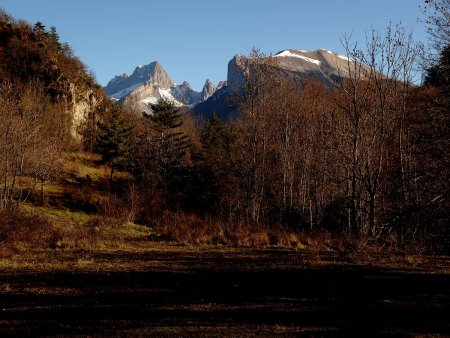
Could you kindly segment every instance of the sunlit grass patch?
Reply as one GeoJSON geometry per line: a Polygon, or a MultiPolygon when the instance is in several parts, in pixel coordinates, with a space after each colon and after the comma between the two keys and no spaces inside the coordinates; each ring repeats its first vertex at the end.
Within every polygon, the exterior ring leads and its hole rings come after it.
{"type": "Polygon", "coordinates": [[[22,206],[22,209],[27,212],[36,213],[53,220],[64,221],[69,221],[77,223],[82,224],[86,223],[92,220],[93,215],[80,210],[74,210],[62,209],[49,206],[36,206],[28,204],[22,206]]]}
{"type": "Polygon", "coordinates": [[[61,184],[55,183],[45,183],[43,188],[44,192],[44,194],[49,195],[59,195],[63,194],[66,190],[65,186],[61,184]]]}
{"type": "MultiPolygon", "coordinates": [[[[66,157],[65,168],[66,173],[74,175],[68,178],[69,182],[75,183],[74,177],[79,180],[83,180],[95,182],[102,180],[109,180],[110,170],[108,166],[100,164],[101,156],[98,154],[83,152],[74,152],[63,155],[66,157]]],[[[128,179],[132,177],[124,172],[119,171],[115,173],[115,179],[128,179]]]]}
{"type": "Polygon", "coordinates": [[[158,233],[152,229],[148,227],[142,226],[129,222],[121,226],[107,226],[104,228],[105,232],[116,235],[126,238],[141,238],[144,236],[158,236],[158,233]]]}
{"type": "Polygon", "coordinates": [[[88,268],[94,265],[95,264],[95,260],[91,259],[85,259],[81,258],[76,261],[76,263],[77,267],[82,269],[84,268],[88,268]]]}

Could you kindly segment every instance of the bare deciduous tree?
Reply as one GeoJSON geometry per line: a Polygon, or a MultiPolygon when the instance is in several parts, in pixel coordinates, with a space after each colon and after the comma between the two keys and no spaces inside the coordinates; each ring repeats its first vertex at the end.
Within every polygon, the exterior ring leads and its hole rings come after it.
{"type": "Polygon", "coordinates": [[[45,181],[56,176],[60,172],[62,159],[61,154],[65,130],[64,125],[67,120],[57,107],[51,104],[42,92],[39,83],[32,83],[24,87],[8,82],[1,83],[0,112],[2,120],[0,127],[1,138],[0,143],[0,176],[2,184],[0,189],[1,209],[11,209],[17,207],[30,196],[39,181],[41,185],[41,197],[43,200],[43,185],[45,181]]]}
{"type": "Polygon", "coordinates": [[[425,22],[428,26],[427,31],[432,49],[431,55],[429,55],[433,64],[437,62],[441,52],[445,47],[450,45],[450,0],[424,0],[425,4],[422,8],[422,12],[426,17],[425,22]]]}

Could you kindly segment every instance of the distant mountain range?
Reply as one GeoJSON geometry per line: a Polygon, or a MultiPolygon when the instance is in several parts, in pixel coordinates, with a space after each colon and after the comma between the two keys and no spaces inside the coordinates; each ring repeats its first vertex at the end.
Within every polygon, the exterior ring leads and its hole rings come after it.
{"type": "MultiPolygon", "coordinates": [[[[180,85],[175,84],[159,62],[155,61],[147,65],[136,67],[131,75],[124,74],[117,76],[110,80],[104,90],[109,97],[121,103],[128,99],[135,99],[142,111],[148,111],[149,104],[154,104],[161,98],[166,98],[174,101],[177,106],[189,106],[196,114],[208,117],[214,112],[224,118],[233,113],[233,108],[229,102],[230,95],[241,87],[247,65],[246,57],[237,54],[229,61],[228,68],[227,80],[221,82],[216,86],[208,79],[201,92],[194,91],[186,80],[180,85]]],[[[349,76],[349,62],[354,62],[345,56],[325,49],[310,51],[288,49],[280,52],[273,56],[278,61],[274,64],[284,75],[299,79],[307,77],[314,78],[328,86],[332,86],[349,76]]]]}
{"type": "Polygon", "coordinates": [[[109,97],[121,103],[131,97],[141,104],[142,109],[146,110],[149,104],[154,104],[161,98],[166,98],[174,101],[177,106],[188,106],[192,107],[201,102],[208,99],[216,90],[215,85],[209,80],[207,80],[202,92],[197,92],[192,89],[186,80],[180,85],[176,85],[157,60],[147,65],[136,67],[131,75],[124,74],[117,76],[110,80],[104,90],[109,97]]]}

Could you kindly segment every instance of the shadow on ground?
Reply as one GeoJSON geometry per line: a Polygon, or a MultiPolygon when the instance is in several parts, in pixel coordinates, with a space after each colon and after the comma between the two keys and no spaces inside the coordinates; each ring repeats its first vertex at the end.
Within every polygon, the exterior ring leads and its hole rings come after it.
{"type": "Polygon", "coordinates": [[[330,265],[319,267],[305,266],[301,264],[283,264],[283,251],[252,255],[254,268],[249,267],[248,257],[243,257],[241,262],[237,253],[231,262],[221,254],[192,254],[189,260],[184,255],[164,254],[154,252],[137,258],[177,264],[182,267],[174,270],[157,268],[132,272],[96,272],[0,273],[0,280],[3,286],[0,296],[0,332],[2,336],[30,335],[35,336],[55,335],[170,336],[271,336],[277,334],[292,336],[301,334],[326,336],[347,335],[424,335],[433,334],[450,335],[450,274],[409,272],[357,266],[330,265]],[[239,263],[246,264],[244,269],[239,263]]]}

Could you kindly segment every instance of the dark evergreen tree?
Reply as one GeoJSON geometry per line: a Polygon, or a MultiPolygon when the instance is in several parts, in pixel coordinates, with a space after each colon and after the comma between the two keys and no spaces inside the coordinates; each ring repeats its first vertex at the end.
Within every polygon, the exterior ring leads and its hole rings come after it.
{"type": "Polygon", "coordinates": [[[174,104],[174,103],[167,99],[159,99],[156,105],[151,105],[150,107],[153,113],[149,117],[153,123],[156,130],[162,133],[169,131],[181,126],[183,123],[182,117],[178,108],[174,104]]]}
{"type": "Polygon", "coordinates": [[[174,104],[174,103],[166,99],[160,99],[156,105],[152,105],[151,108],[153,113],[148,117],[152,123],[152,127],[157,133],[156,141],[158,144],[158,153],[155,159],[158,161],[159,169],[165,177],[167,171],[180,166],[189,144],[188,137],[179,129],[183,124],[183,118],[179,109],[174,104]]]}
{"type": "Polygon", "coordinates": [[[45,26],[42,22],[38,21],[34,24],[33,31],[37,36],[42,36],[47,35],[46,31],[45,26]]]}
{"type": "Polygon", "coordinates": [[[61,42],[60,44],[60,39],[55,26],[50,27],[49,36],[54,45],[56,52],[60,53],[61,51],[62,53],[63,49],[61,42]]]}
{"type": "MultiPolygon", "coordinates": [[[[148,119],[147,139],[142,141],[145,146],[146,151],[141,161],[144,166],[147,177],[152,177],[153,184],[159,180],[161,190],[165,197],[165,201],[169,203],[171,208],[177,208],[183,204],[185,187],[188,181],[189,171],[188,151],[190,144],[189,139],[182,130],[183,122],[183,117],[179,108],[174,105],[174,103],[166,99],[160,99],[157,104],[151,105],[152,114],[145,115],[148,119]]],[[[143,177],[143,179],[148,180],[148,178],[143,177]]]]}
{"type": "Polygon", "coordinates": [[[200,131],[200,140],[202,144],[203,149],[208,153],[221,153],[225,146],[224,133],[222,123],[215,113],[213,113],[209,120],[204,124],[200,131]]]}
{"type": "Polygon", "coordinates": [[[447,92],[447,95],[449,95],[450,89],[450,45],[447,45],[442,51],[440,57],[439,62],[435,65],[429,68],[426,75],[425,80],[425,85],[430,85],[441,89],[447,92]]]}
{"type": "Polygon", "coordinates": [[[99,121],[97,125],[99,129],[99,135],[97,143],[97,150],[102,156],[102,163],[106,163],[110,165],[111,170],[110,175],[110,180],[112,181],[115,169],[125,169],[127,166],[129,161],[130,147],[130,137],[132,128],[128,126],[122,114],[121,107],[115,106],[112,111],[108,121],[106,123],[99,121]]]}

